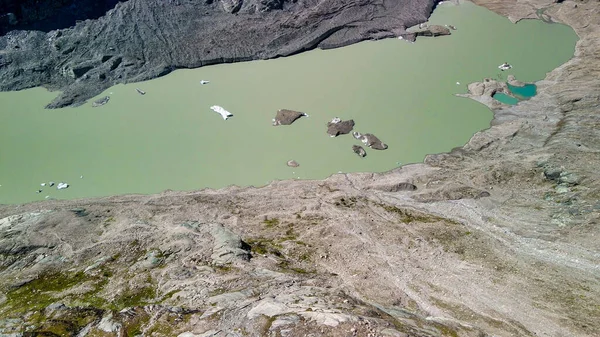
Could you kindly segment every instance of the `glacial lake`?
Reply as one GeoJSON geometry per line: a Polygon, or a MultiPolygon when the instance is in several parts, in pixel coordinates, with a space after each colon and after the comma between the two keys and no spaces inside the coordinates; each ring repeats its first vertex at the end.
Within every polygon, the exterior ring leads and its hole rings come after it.
{"type": "Polygon", "coordinates": [[[433,14],[429,23],[456,25],[451,36],[418,39],[414,44],[396,39],[365,42],[334,50],[315,50],[288,58],[219,65],[190,70],[180,70],[161,78],[141,83],[114,86],[94,99],[110,95],[110,103],[93,109],[90,102],[81,107],[47,110],[42,108],[58,94],[40,88],[0,94],[0,203],[23,203],[48,198],[67,199],[131,193],[156,193],[167,189],[180,190],[223,187],[228,185],[259,186],[281,179],[322,179],[338,172],[383,172],[405,164],[419,162],[428,154],[448,151],[467,142],[474,133],[489,126],[493,112],[475,101],[453,95],[466,92],[467,84],[488,77],[505,79],[511,73],[520,81],[531,82],[543,79],[546,73],[572,58],[577,37],[571,28],[558,24],[547,24],[537,20],[527,20],[514,24],[505,18],[467,2],[460,5],[441,4],[433,14]],[[390,146],[385,152],[366,148],[367,156],[361,159],[351,149],[358,141],[348,134],[331,139],[326,132],[326,123],[334,117],[356,121],[355,131],[374,134],[390,146]],[[282,107],[309,113],[290,126],[272,126],[272,119],[282,107]],[[213,105],[220,105],[235,115],[226,121],[209,108],[213,105]],[[50,181],[69,183],[70,187],[64,190],[39,186],[50,181]],[[508,61],[514,68],[501,72],[497,66],[508,61]],[[286,166],[286,161],[294,159],[301,165],[295,168],[286,166]],[[137,94],[136,87],[145,91],[146,95],[137,94]],[[199,80],[209,80],[211,84],[201,85],[199,80]]]}

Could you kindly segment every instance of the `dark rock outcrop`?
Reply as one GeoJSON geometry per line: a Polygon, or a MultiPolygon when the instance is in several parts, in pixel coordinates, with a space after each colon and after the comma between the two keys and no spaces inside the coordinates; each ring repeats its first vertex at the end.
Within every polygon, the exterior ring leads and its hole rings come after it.
{"type": "Polygon", "coordinates": [[[352,148],[353,152],[357,154],[357,155],[361,157],[365,157],[367,155],[365,150],[361,146],[355,145],[353,145],[352,148]]]}
{"type": "Polygon", "coordinates": [[[283,125],[290,125],[298,119],[304,116],[308,116],[304,113],[285,109],[280,109],[277,113],[275,119],[273,120],[273,124],[274,126],[283,125]]]}
{"type": "Polygon", "coordinates": [[[335,137],[339,135],[346,134],[350,133],[353,129],[355,122],[352,120],[343,121],[334,119],[334,120],[330,122],[328,122],[327,126],[328,128],[327,132],[331,137],[335,137]]]}
{"type": "Polygon", "coordinates": [[[426,21],[433,8],[435,0],[409,0],[401,2],[372,3],[362,0],[325,0],[317,2],[310,0],[285,1],[281,0],[229,0],[209,1],[171,0],[127,0],[114,5],[115,1],[98,1],[105,14],[97,19],[87,20],[98,16],[97,12],[86,14],[85,8],[89,1],[59,1],[39,0],[37,8],[52,8],[44,13],[36,12],[18,13],[7,6],[17,2],[9,0],[0,3],[6,7],[0,13],[15,13],[0,20],[4,34],[0,39],[0,90],[18,90],[38,86],[63,92],[46,107],[53,108],[81,104],[114,84],[141,81],[164,75],[175,69],[200,67],[213,64],[271,58],[291,55],[315,48],[334,48],[358,42],[362,40],[395,37],[405,32],[405,28],[426,21]],[[77,19],[60,21],[68,28],[53,30],[60,27],[36,27],[34,31],[18,30],[31,28],[34,23],[55,18],[55,13],[68,11],[77,19]]]}
{"type": "Polygon", "coordinates": [[[363,135],[363,137],[362,141],[368,146],[373,149],[380,150],[384,150],[388,148],[387,144],[384,143],[380,140],[374,135],[369,133],[367,133],[363,135]]]}

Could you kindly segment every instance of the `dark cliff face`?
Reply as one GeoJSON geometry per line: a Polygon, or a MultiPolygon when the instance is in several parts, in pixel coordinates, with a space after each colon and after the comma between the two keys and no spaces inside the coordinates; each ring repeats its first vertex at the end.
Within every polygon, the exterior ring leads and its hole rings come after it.
{"type": "Polygon", "coordinates": [[[5,34],[9,31],[17,29],[24,30],[39,30],[47,32],[52,30],[67,28],[73,26],[77,21],[89,19],[96,19],[100,17],[119,2],[118,0],[23,0],[0,0],[0,34],[5,34]]]}
{"type": "MultiPolygon", "coordinates": [[[[0,37],[0,90],[16,90],[39,86],[64,92],[47,107],[52,108],[81,104],[113,84],[145,80],[166,74],[177,68],[191,68],[220,63],[286,56],[316,48],[335,48],[368,39],[376,39],[399,36],[407,27],[426,21],[437,0],[397,0],[384,2],[369,0],[134,0],[119,2],[112,0],[97,2],[86,11],[82,9],[87,1],[62,0],[45,2],[52,8],[45,11],[38,10],[24,18],[24,11],[14,13],[18,22],[12,26],[4,20],[9,29],[31,27],[32,30],[12,29],[0,37]],[[72,13],[77,23],[71,28],[50,30],[49,22],[66,25],[74,18],[64,13],[72,13]],[[106,12],[97,19],[80,21],[99,13],[106,12]],[[75,4],[81,11],[68,10],[75,4]],[[52,18],[66,18],[61,21],[52,18]]],[[[3,0],[2,6],[15,8],[17,1],[3,0]]],[[[29,0],[23,4],[36,4],[35,0],[29,0]]]]}

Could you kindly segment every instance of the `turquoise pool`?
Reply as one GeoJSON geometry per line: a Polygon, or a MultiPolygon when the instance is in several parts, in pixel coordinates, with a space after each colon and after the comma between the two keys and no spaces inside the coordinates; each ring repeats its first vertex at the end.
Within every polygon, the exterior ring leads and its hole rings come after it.
{"type": "Polygon", "coordinates": [[[501,102],[502,103],[510,105],[516,105],[519,101],[517,98],[509,96],[503,93],[497,93],[493,95],[493,98],[501,102]]]}

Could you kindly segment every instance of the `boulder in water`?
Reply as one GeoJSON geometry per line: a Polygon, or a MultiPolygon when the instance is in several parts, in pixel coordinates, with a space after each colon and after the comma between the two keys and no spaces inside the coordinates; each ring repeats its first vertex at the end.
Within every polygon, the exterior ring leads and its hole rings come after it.
{"type": "Polygon", "coordinates": [[[373,134],[367,133],[363,135],[362,140],[363,143],[373,149],[380,150],[384,150],[388,148],[387,144],[384,143],[375,136],[373,134]]]}
{"type": "Polygon", "coordinates": [[[335,137],[342,134],[346,134],[350,133],[353,129],[355,122],[352,120],[343,121],[338,118],[334,118],[334,120],[333,120],[327,124],[328,129],[327,132],[331,137],[335,137]]]}
{"type": "Polygon", "coordinates": [[[283,125],[290,125],[298,119],[304,116],[307,116],[307,114],[301,112],[290,110],[284,109],[280,109],[277,113],[275,119],[273,120],[273,124],[274,126],[283,125]]]}
{"type": "Polygon", "coordinates": [[[353,145],[352,148],[352,149],[357,155],[361,157],[365,157],[366,155],[366,151],[362,147],[357,145],[353,145]]]}

